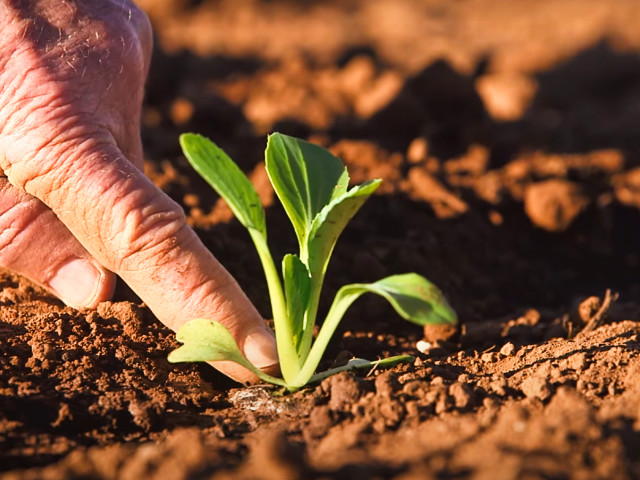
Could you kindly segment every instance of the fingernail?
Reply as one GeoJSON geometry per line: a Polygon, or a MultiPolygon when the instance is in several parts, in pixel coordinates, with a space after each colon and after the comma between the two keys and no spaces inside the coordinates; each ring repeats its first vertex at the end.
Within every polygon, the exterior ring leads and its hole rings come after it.
{"type": "Polygon", "coordinates": [[[84,259],[74,259],[61,266],[48,283],[51,288],[65,304],[77,308],[83,308],[92,304],[100,287],[101,273],[92,262],[84,259]]]}
{"type": "Polygon", "coordinates": [[[261,369],[272,366],[277,365],[278,359],[275,339],[271,333],[264,329],[259,329],[248,335],[245,340],[244,345],[244,353],[247,359],[255,366],[261,369]]]}

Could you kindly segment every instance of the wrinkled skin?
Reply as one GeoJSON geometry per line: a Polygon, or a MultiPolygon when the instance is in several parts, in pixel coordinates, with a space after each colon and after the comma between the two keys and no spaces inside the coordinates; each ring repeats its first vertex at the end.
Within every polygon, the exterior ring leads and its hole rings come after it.
{"type": "MultiPolygon", "coordinates": [[[[75,308],[90,308],[111,297],[116,275],[120,276],[144,301],[163,323],[174,329],[192,318],[203,317],[218,320],[229,328],[249,359],[267,370],[273,370],[277,358],[272,334],[230,274],[222,267],[186,224],[182,209],[144,176],[139,124],[143,88],[148,69],[152,45],[151,27],[145,15],[127,0],[0,0],[0,167],[5,174],[0,180],[0,266],[29,277],[75,308]]],[[[254,376],[235,364],[219,363],[215,366],[239,381],[252,381],[254,376]]]]}

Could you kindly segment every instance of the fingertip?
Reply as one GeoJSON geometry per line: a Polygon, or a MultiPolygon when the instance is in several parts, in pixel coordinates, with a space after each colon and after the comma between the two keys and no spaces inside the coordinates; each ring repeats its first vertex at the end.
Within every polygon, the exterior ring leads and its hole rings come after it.
{"type": "Polygon", "coordinates": [[[48,282],[50,289],[67,305],[77,309],[88,308],[94,308],[101,302],[111,298],[115,287],[115,275],[97,264],[93,261],[85,258],[72,258],[60,265],[48,282]]]}
{"type": "MultiPolygon", "coordinates": [[[[268,374],[274,376],[280,376],[280,370],[277,353],[275,338],[272,332],[265,326],[259,326],[247,334],[243,343],[243,352],[245,356],[255,367],[268,374]]],[[[262,381],[252,372],[236,363],[223,361],[224,362],[212,362],[213,366],[220,371],[237,382],[245,384],[256,384],[262,381]]]]}
{"type": "Polygon", "coordinates": [[[98,269],[100,273],[100,279],[99,279],[93,300],[88,302],[85,308],[96,308],[99,303],[110,300],[113,296],[115,290],[117,277],[114,273],[108,270],[103,267],[99,266],[98,269]]]}
{"type": "Polygon", "coordinates": [[[252,364],[261,370],[271,369],[278,364],[278,357],[275,338],[268,328],[258,327],[247,335],[244,341],[243,350],[246,357],[252,364]]]}

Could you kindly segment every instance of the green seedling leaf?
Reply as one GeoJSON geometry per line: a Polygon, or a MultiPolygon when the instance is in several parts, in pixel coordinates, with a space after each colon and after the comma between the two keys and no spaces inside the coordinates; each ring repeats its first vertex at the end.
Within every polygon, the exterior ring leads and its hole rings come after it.
{"type": "Polygon", "coordinates": [[[299,139],[278,133],[269,136],[265,153],[266,169],[272,185],[293,225],[300,245],[303,245],[316,215],[334,198],[342,195],[346,190],[349,178],[342,161],[323,148],[299,139]]]}
{"type": "Polygon", "coordinates": [[[363,294],[368,292],[377,294],[387,299],[399,315],[405,319],[419,325],[448,323],[454,325],[457,321],[457,316],[439,289],[425,278],[415,273],[402,274],[390,276],[370,284],[351,284],[342,287],[336,295],[316,340],[300,372],[294,381],[292,385],[305,385],[312,376],[337,327],[350,305],[363,294]]]}
{"type": "Polygon", "coordinates": [[[230,332],[221,324],[215,321],[199,318],[188,322],[180,328],[176,336],[177,340],[185,344],[169,354],[168,358],[171,363],[193,361],[232,361],[244,365],[249,363],[241,352],[230,332]]]}
{"type": "Polygon", "coordinates": [[[386,298],[400,316],[407,320],[419,325],[432,324],[456,324],[457,316],[455,312],[449,305],[441,291],[432,283],[422,276],[415,273],[408,273],[390,276],[370,284],[361,284],[362,294],[366,291],[378,294],[386,298]]]}
{"type": "Polygon", "coordinates": [[[210,140],[200,135],[188,133],[180,136],[180,143],[186,157],[192,166],[227,203],[236,217],[246,228],[256,230],[266,237],[266,229],[265,214],[258,195],[253,186],[246,176],[227,154],[210,140]]]}
{"type": "Polygon", "coordinates": [[[304,313],[309,299],[311,286],[311,280],[307,268],[297,255],[289,254],[284,257],[282,266],[287,310],[287,317],[291,325],[291,329],[293,336],[293,343],[297,348],[302,338],[303,322],[304,313]]]}
{"type": "Polygon", "coordinates": [[[264,373],[249,362],[241,352],[230,332],[221,323],[211,320],[199,318],[189,321],[180,328],[176,335],[177,340],[184,344],[169,354],[168,361],[172,363],[197,361],[204,362],[231,361],[239,364],[251,371],[264,381],[278,385],[287,386],[284,381],[264,373]]]}
{"type": "Polygon", "coordinates": [[[333,199],[329,204],[325,206],[313,220],[308,239],[307,252],[308,256],[307,263],[312,276],[316,277],[324,275],[333,250],[339,236],[349,222],[365,202],[381,184],[381,180],[377,179],[352,188],[348,191],[333,199]]]}

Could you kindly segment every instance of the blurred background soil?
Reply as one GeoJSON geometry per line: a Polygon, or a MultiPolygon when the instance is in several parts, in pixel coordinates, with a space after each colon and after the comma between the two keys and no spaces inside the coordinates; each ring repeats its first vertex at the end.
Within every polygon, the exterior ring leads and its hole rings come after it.
{"type": "Polygon", "coordinates": [[[239,388],[204,366],[169,366],[164,358],[176,341],[125,288],[94,312],[74,312],[23,280],[7,273],[0,276],[0,452],[0,478],[293,478],[499,479],[640,478],[640,95],[640,3],[636,0],[334,0],[140,0],[155,26],[156,45],[142,120],[148,176],[184,207],[190,223],[266,316],[269,312],[264,282],[248,236],[179,153],[177,136],[191,130],[212,137],[249,175],[267,205],[271,244],[279,254],[294,250],[288,221],[274,201],[261,160],[267,133],[275,130],[309,139],[328,147],[348,163],[354,184],[378,176],[385,182],[348,228],[336,249],[328,277],[327,298],[344,283],[374,280],[394,272],[417,271],[441,286],[458,312],[463,326],[456,334],[422,330],[399,320],[379,298],[364,298],[354,305],[327,356],[327,365],[351,355],[366,357],[405,352],[417,355],[416,363],[389,371],[340,375],[292,396],[276,397],[263,388],[239,388]],[[423,355],[414,348],[424,334],[433,348],[423,355]]]}

